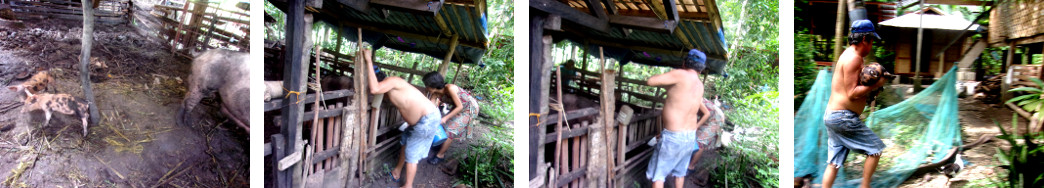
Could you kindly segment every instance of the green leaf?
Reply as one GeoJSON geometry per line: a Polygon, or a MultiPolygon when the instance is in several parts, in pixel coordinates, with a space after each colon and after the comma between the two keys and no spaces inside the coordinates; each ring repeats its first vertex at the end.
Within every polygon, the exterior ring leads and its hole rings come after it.
{"type": "Polygon", "coordinates": [[[1037,84],[1038,87],[1044,87],[1044,82],[1043,82],[1038,78],[1030,78],[1030,80],[1036,84],[1037,84]]]}
{"type": "Polygon", "coordinates": [[[1022,91],[1034,93],[1041,93],[1041,89],[1037,88],[1029,87],[1019,87],[1021,88],[1017,88],[1009,90],[1008,92],[1015,92],[1022,91]]]}
{"type": "Polygon", "coordinates": [[[1037,108],[1041,103],[1042,102],[1044,102],[1044,101],[1034,101],[1022,106],[1024,110],[1025,110],[1028,112],[1035,112],[1037,108]]]}
{"type": "MultiPolygon", "coordinates": [[[[1016,103],[1016,106],[1023,106],[1029,103],[1034,102],[1039,100],[1030,99],[1029,100],[1025,100],[1021,101],[1018,103],[1016,103]]],[[[1031,95],[1026,95],[1029,96],[1031,95]]]]}
{"type": "Polygon", "coordinates": [[[1022,101],[1020,100],[1027,99],[1036,97],[1040,98],[1039,97],[1040,94],[1029,94],[1025,95],[1022,95],[1011,99],[1006,102],[1007,103],[1013,103],[1017,101],[1022,101]]]}

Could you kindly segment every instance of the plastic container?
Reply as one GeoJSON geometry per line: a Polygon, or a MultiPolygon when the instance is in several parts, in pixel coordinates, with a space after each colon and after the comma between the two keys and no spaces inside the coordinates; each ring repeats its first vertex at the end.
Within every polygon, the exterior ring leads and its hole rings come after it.
{"type": "Polygon", "coordinates": [[[436,146],[440,145],[445,142],[445,141],[448,137],[447,133],[444,127],[441,124],[437,126],[437,130],[434,137],[432,144],[432,146],[436,146]]]}

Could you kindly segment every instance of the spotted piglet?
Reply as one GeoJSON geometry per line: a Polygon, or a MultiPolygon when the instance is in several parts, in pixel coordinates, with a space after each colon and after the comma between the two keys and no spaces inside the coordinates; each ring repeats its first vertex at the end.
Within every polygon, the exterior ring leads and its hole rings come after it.
{"type": "Polygon", "coordinates": [[[52,111],[68,115],[73,115],[79,117],[82,122],[84,136],[87,136],[87,128],[89,115],[88,111],[89,107],[88,102],[81,99],[79,99],[67,94],[59,94],[42,93],[34,95],[29,95],[24,102],[22,113],[40,110],[44,111],[45,115],[44,127],[48,125],[51,118],[52,111]]]}
{"type": "Polygon", "coordinates": [[[9,86],[8,89],[12,91],[19,92],[25,92],[27,96],[37,94],[49,88],[49,83],[53,82],[53,78],[49,76],[48,71],[41,71],[32,76],[32,77],[21,84],[13,86],[9,86]]]}

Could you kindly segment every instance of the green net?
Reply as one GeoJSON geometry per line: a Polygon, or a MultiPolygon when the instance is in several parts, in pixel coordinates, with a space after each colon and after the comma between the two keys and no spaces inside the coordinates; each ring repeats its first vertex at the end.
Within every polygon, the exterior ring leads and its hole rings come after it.
{"type": "MultiPolygon", "coordinates": [[[[869,114],[865,121],[868,127],[881,137],[887,147],[883,152],[876,172],[871,183],[871,187],[896,187],[908,178],[915,169],[923,164],[941,161],[952,147],[961,145],[960,128],[957,117],[958,107],[956,84],[956,67],[954,67],[939,80],[919,93],[899,103],[869,114]]],[[[823,117],[830,94],[830,85],[831,73],[821,69],[810,92],[795,115],[795,177],[812,177],[815,183],[820,183],[827,164],[826,133],[823,124],[823,117]]],[[[863,162],[866,156],[853,152],[840,170],[835,181],[835,187],[855,187],[860,185],[863,162]]]]}

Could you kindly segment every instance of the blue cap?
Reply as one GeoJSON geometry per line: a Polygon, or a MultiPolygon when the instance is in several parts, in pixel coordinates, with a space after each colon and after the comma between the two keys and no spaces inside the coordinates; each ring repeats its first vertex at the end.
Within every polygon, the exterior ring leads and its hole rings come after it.
{"type": "Polygon", "coordinates": [[[864,19],[860,20],[858,20],[853,22],[851,26],[851,33],[871,33],[877,40],[881,40],[881,37],[874,31],[876,31],[874,25],[871,21],[864,19]]]}
{"type": "Polygon", "coordinates": [[[687,58],[693,61],[700,63],[705,63],[706,59],[706,55],[702,52],[696,49],[691,49],[688,54],[687,58]]]}

